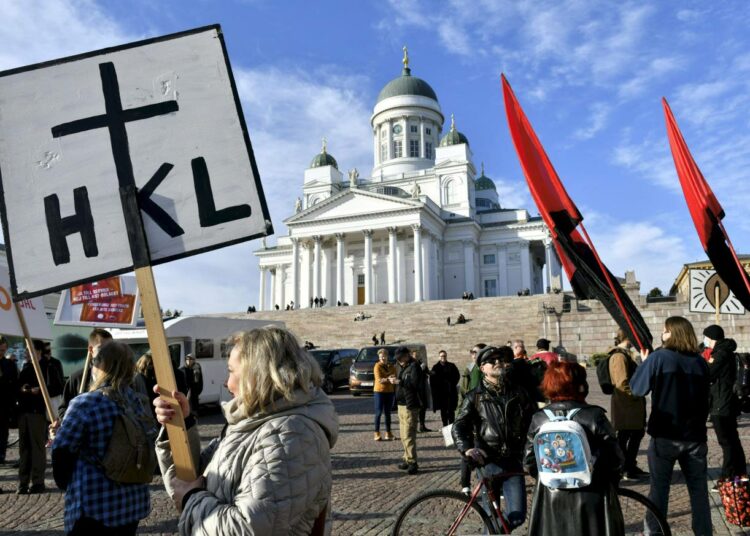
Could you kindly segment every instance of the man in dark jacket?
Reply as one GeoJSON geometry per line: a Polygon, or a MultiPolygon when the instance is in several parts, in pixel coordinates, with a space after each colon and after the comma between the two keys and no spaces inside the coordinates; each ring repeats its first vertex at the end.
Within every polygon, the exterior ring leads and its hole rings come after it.
{"type": "Polygon", "coordinates": [[[203,379],[201,366],[196,361],[192,353],[188,353],[185,358],[185,366],[179,369],[184,375],[187,386],[188,387],[191,412],[196,415],[198,414],[199,406],[199,396],[203,388],[203,379]]]}
{"type": "Polygon", "coordinates": [[[460,377],[459,371],[455,364],[448,361],[446,350],[439,350],[439,360],[433,367],[431,372],[430,385],[432,391],[433,411],[440,410],[442,423],[445,426],[454,422],[458,398],[458,393],[457,388],[460,377]]]}
{"type": "Polygon", "coordinates": [[[745,455],[738,433],[737,417],[739,406],[739,400],[733,388],[736,380],[737,364],[735,353],[737,345],[733,339],[725,337],[723,329],[718,325],[711,325],[703,330],[705,347],[712,349],[709,360],[710,388],[710,416],[718,442],[722,449],[723,459],[721,477],[726,478],[747,474],[745,455]]]}
{"type": "MultiPolygon", "coordinates": [[[[461,454],[481,465],[490,464],[486,470],[494,472],[523,472],[522,462],[524,454],[525,438],[532,417],[537,408],[526,390],[514,384],[510,376],[513,360],[513,351],[508,347],[494,347],[488,346],[480,351],[476,359],[477,365],[483,373],[483,379],[479,386],[467,394],[454,424],[452,433],[455,444],[461,454]]],[[[503,495],[506,501],[506,514],[512,527],[522,525],[526,516],[525,482],[522,476],[515,476],[500,482],[494,481],[493,486],[496,497],[503,495]]]]}
{"type": "Polygon", "coordinates": [[[6,357],[6,353],[8,349],[8,341],[4,336],[0,336],[0,465],[5,463],[8,438],[10,425],[16,414],[16,401],[18,386],[18,371],[14,362],[6,357]]]}
{"type": "Polygon", "coordinates": [[[44,344],[41,340],[33,340],[34,355],[29,356],[19,376],[18,412],[19,440],[19,482],[17,494],[41,493],[45,491],[44,476],[46,465],[46,456],[47,424],[46,409],[40,386],[31,359],[37,359],[50,397],[58,396],[63,393],[64,379],[62,365],[58,359],[43,356],[44,344]]]}
{"type": "Polygon", "coordinates": [[[416,474],[418,470],[416,447],[417,427],[419,416],[419,412],[422,406],[421,396],[422,382],[422,371],[419,362],[412,358],[408,348],[402,346],[396,349],[395,356],[398,362],[397,378],[391,382],[396,385],[395,399],[397,404],[401,439],[404,449],[403,462],[398,465],[399,469],[407,470],[409,474],[416,474]]]}

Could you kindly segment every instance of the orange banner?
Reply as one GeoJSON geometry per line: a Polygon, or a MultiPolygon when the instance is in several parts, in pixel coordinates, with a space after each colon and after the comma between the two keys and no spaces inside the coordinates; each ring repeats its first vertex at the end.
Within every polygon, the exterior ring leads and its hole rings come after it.
{"type": "Polygon", "coordinates": [[[71,304],[74,305],[99,300],[112,298],[121,296],[121,290],[120,277],[116,276],[111,278],[75,286],[70,289],[70,296],[71,304]]]}
{"type": "Polygon", "coordinates": [[[84,302],[80,317],[80,322],[109,323],[116,323],[127,324],[132,322],[134,313],[135,295],[114,296],[101,301],[84,302]]]}

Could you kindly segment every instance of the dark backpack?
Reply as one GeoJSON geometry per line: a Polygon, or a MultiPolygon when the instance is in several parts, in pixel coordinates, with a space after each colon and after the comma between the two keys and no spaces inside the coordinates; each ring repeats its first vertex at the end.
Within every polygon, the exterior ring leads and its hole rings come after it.
{"type": "Polygon", "coordinates": [[[606,358],[603,358],[598,361],[596,368],[597,378],[603,393],[607,395],[610,395],[614,393],[614,386],[611,378],[609,366],[611,354],[620,350],[615,350],[609,353],[606,358]]]}
{"type": "Polygon", "coordinates": [[[106,477],[116,482],[128,484],[146,484],[151,483],[157,463],[154,445],[146,433],[146,428],[150,423],[135,414],[132,407],[128,403],[112,393],[110,389],[102,389],[103,394],[117,405],[120,411],[114,422],[113,431],[103,459],[96,464],[102,469],[106,477]]]}
{"type": "Polygon", "coordinates": [[[750,354],[746,353],[737,353],[735,355],[737,366],[737,371],[735,387],[735,391],[739,399],[740,404],[740,408],[743,413],[750,413],[750,354]]]}

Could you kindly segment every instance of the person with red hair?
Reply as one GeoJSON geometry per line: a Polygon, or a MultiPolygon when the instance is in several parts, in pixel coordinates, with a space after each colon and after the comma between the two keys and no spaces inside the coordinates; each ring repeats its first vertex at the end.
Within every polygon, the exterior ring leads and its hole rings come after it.
{"type": "Polygon", "coordinates": [[[594,462],[591,484],[585,487],[553,490],[539,483],[537,463],[534,452],[534,439],[543,424],[550,420],[543,410],[534,414],[528,431],[524,467],[537,481],[534,493],[529,522],[528,535],[591,534],[607,534],[613,536],[624,534],[624,522],[617,495],[617,488],[625,459],[616,438],[616,434],[603,408],[587,404],[585,400],[588,393],[588,386],[585,369],[577,363],[561,362],[552,362],[547,369],[541,384],[541,390],[550,403],[545,409],[551,410],[554,414],[563,416],[573,409],[579,409],[571,418],[584,428],[594,462]]]}

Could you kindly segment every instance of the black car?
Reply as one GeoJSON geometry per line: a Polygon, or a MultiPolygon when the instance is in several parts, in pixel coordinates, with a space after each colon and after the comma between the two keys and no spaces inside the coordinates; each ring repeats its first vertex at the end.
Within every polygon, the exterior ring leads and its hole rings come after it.
{"type": "Polygon", "coordinates": [[[356,349],[332,349],[330,350],[309,350],[310,354],[316,359],[319,364],[324,375],[323,389],[327,394],[331,394],[338,386],[348,384],[349,370],[353,362],[359,351],[356,349]]]}

